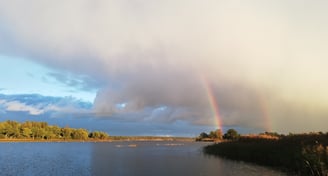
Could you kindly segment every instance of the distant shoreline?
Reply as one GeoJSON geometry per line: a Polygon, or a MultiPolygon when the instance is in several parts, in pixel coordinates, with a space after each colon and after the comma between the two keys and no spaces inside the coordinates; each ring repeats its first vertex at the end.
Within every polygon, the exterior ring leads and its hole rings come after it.
{"type": "Polygon", "coordinates": [[[8,121],[0,122],[0,142],[103,142],[126,141],[195,141],[195,138],[187,137],[180,137],[158,136],[111,136],[105,132],[99,131],[94,131],[90,132],[86,129],[80,128],[60,127],[55,125],[50,125],[46,122],[38,122],[28,121],[20,123],[16,121],[6,120],[8,121]]]}
{"type": "Polygon", "coordinates": [[[108,139],[90,139],[84,140],[64,139],[14,139],[16,138],[10,139],[0,139],[0,143],[22,142],[116,142],[120,141],[124,142],[135,141],[153,142],[154,141],[173,141],[188,142],[192,142],[196,140],[194,138],[182,137],[159,137],[145,136],[139,137],[131,136],[133,137],[127,136],[112,136],[108,139]]]}

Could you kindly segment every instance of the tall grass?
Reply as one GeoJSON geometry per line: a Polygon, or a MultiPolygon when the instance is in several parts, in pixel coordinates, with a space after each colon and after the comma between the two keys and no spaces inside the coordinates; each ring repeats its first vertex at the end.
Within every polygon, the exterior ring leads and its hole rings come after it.
{"type": "Polygon", "coordinates": [[[256,163],[262,165],[276,167],[296,173],[298,175],[312,175],[319,176],[328,175],[328,135],[320,133],[304,134],[283,136],[278,139],[273,139],[242,137],[237,141],[224,142],[208,146],[203,149],[206,154],[212,154],[231,159],[256,163]]]}

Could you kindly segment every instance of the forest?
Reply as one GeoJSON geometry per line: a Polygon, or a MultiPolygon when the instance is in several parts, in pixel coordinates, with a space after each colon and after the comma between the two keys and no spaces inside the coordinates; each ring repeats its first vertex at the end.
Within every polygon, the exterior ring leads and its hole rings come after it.
{"type": "Polygon", "coordinates": [[[41,140],[104,140],[109,138],[108,134],[104,132],[98,131],[89,132],[88,130],[81,128],[77,129],[68,127],[61,127],[54,125],[50,125],[46,122],[36,122],[28,121],[21,123],[14,121],[8,120],[0,123],[0,140],[3,139],[18,139],[41,140]]]}
{"type": "Polygon", "coordinates": [[[298,134],[291,134],[285,135],[268,132],[256,135],[239,135],[238,138],[224,140],[212,145],[206,146],[203,153],[207,154],[214,155],[230,159],[256,163],[261,165],[275,167],[297,175],[325,176],[328,175],[328,133],[317,132],[298,134]]]}

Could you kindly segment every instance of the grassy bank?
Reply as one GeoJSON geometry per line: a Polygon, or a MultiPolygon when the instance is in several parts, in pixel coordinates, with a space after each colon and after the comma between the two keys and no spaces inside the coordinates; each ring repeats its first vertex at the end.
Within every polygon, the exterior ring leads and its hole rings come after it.
{"type": "Polygon", "coordinates": [[[205,153],[219,156],[231,159],[256,163],[262,165],[281,168],[290,171],[299,175],[316,175],[320,176],[324,175],[328,175],[328,134],[311,134],[293,135],[283,136],[278,139],[270,139],[258,138],[242,137],[238,140],[234,141],[220,143],[208,146],[203,149],[205,153]]]}

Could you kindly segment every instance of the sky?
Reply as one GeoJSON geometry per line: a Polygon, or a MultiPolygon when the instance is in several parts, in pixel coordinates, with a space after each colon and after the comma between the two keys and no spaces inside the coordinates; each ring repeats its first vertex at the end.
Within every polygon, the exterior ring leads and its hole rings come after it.
{"type": "Polygon", "coordinates": [[[152,1],[104,0],[90,1],[84,0],[52,1],[33,0],[29,1],[0,1],[0,119],[29,120],[46,121],[50,123],[101,130],[116,135],[145,135],[194,136],[201,132],[219,128],[224,129],[235,128],[244,133],[275,131],[279,133],[321,131],[327,131],[328,115],[328,66],[328,22],[327,1],[293,0],[233,0],[229,1],[167,0],[152,1]]]}

